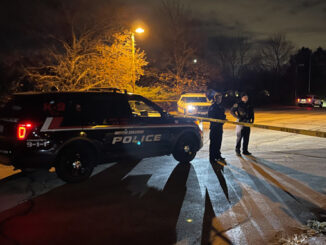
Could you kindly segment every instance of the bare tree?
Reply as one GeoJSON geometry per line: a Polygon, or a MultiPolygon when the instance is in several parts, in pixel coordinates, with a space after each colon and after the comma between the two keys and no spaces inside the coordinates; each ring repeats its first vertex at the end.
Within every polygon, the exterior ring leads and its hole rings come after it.
{"type": "Polygon", "coordinates": [[[220,67],[225,76],[229,77],[232,83],[231,87],[234,87],[235,83],[239,80],[240,76],[244,69],[249,63],[251,58],[251,54],[250,51],[252,46],[247,37],[238,35],[240,36],[234,37],[228,37],[224,36],[218,37],[215,40],[214,46],[214,50],[216,54],[218,66],[220,67]]]}
{"type": "Polygon", "coordinates": [[[183,89],[184,85],[190,82],[186,78],[187,68],[191,68],[192,62],[197,51],[196,38],[195,32],[193,30],[191,24],[191,16],[189,11],[184,5],[181,0],[161,0],[160,15],[162,16],[163,24],[162,29],[165,31],[161,33],[164,44],[164,57],[166,61],[166,73],[161,75],[164,77],[169,77],[171,81],[175,80],[175,91],[180,94],[183,89]]]}
{"type": "Polygon", "coordinates": [[[287,40],[286,39],[285,35],[281,33],[276,33],[270,37],[262,43],[262,46],[260,51],[262,60],[262,64],[265,68],[275,72],[276,74],[280,74],[282,70],[282,68],[289,60],[292,53],[294,49],[293,43],[287,40]]]}

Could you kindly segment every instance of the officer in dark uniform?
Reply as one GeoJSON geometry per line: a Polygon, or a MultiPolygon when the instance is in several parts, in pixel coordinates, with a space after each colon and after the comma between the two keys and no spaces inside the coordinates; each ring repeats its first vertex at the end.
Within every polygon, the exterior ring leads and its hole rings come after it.
{"type": "MultiPolygon", "coordinates": [[[[241,101],[238,103],[234,104],[230,111],[231,113],[237,120],[239,122],[253,123],[254,121],[254,112],[253,108],[248,102],[248,96],[246,93],[242,93],[241,96],[241,101]]],[[[236,142],[236,147],[235,151],[238,156],[241,156],[240,150],[241,146],[241,142],[243,138],[243,142],[242,153],[245,155],[251,155],[251,154],[248,150],[249,139],[250,133],[250,127],[246,127],[241,125],[237,125],[236,128],[237,141],[236,142]]]]}
{"type": "MultiPolygon", "coordinates": [[[[220,161],[224,162],[226,160],[225,159],[221,157],[221,153],[220,150],[222,141],[223,127],[223,123],[211,122],[210,125],[210,141],[209,152],[210,162],[213,163],[220,161]]],[[[214,102],[210,107],[208,111],[208,116],[209,118],[220,119],[225,120],[226,118],[225,114],[225,110],[221,105],[222,99],[222,95],[221,93],[217,93],[214,97],[214,102]]]]}

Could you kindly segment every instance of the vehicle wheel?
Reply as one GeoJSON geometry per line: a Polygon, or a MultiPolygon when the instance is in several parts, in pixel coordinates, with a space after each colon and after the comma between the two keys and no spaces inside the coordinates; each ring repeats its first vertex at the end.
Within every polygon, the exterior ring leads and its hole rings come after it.
{"type": "Polygon", "coordinates": [[[172,154],[173,154],[173,157],[178,161],[182,163],[188,163],[195,158],[196,154],[197,145],[198,145],[195,139],[192,137],[188,135],[184,135],[179,139],[172,154]]]}
{"type": "Polygon", "coordinates": [[[94,165],[91,161],[91,152],[86,150],[83,147],[77,148],[77,146],[73,146],[65,149],[60,153],[58,158],[55,164],[56,174],[57,172],[58,177],[67,182],[74,183],[83,181],[89,178],[93,170],[94,165]]]}

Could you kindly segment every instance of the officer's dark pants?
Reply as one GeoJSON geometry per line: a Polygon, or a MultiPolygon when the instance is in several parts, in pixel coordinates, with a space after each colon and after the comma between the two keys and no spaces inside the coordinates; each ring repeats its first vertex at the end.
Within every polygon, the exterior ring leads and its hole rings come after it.
{"type": "Polygon", "coordinates": [[[243,146],[242,150],[245,152],[246,151],[248,151],[249,138],[250,134],[250,127],[240,126],[242,125],[237,125],[236,128],[237,141],[236,142],[236,151],[240,151],[241,144],[242,138],[243,140],[243,146]]]}
{"type": "Polygon", "coordinates": [[[223,130],[223,126],[222,124],[220,125],[211,127],[210,132],[210,138],[209,153],[210,161],[214,161],[214,159],[218,159],[221,155],[220,149],[221,149],[222,138],[223,130]]]}

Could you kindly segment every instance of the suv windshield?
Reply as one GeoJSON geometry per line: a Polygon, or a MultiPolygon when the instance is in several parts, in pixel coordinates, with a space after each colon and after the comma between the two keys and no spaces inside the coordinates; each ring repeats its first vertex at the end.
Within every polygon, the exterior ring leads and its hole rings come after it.
{"type": "Polygon", "coordinates": [[[207,98],[205,97],[184,97],[186,103],[190,103],[203,102],[207,102],[207,98]]]}

